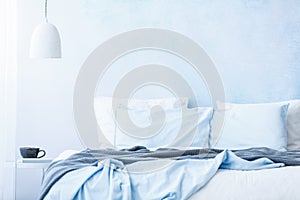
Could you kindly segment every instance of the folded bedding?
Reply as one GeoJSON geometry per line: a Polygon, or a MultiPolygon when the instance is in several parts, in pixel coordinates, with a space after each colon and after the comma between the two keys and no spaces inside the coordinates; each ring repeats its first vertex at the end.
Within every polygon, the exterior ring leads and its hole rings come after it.
{"type": "Polygon", "coordinates": [[[289,151],[283,152],[274,150],[267,148],[254,148],[243,150],[238,150],[230,151],[226,150],[206,149],[181,150],[164,148],[152,152],[144,147],[133,147],[135,148],[120,150],[111,149],[93,150],[87,149],[81,152],[74,154],[67,159],[54,161],[46,171],[41,192],[40,199],[186,199],[202,188],[217,173],[218,169],[251,170],[266,169],[285,166],[293,166],[300,165],[300,151],[289,151]]]}

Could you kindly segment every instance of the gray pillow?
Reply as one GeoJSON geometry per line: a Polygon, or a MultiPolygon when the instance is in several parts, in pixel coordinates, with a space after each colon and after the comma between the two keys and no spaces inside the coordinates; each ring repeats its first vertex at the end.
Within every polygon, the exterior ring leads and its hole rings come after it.
{"type": "Polygon", "coordinates": [[[289,106],[287,118],[287,149],[290,150],[300,150],[300,100],[292,100],[294,101],[289,101],[290,105],[289,106]]]}

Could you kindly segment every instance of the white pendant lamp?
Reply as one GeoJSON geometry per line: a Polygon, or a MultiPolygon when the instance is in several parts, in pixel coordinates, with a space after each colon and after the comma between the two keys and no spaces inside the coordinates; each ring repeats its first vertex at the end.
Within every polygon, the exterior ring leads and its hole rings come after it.
{"type": "Polygon", "coordinates": [[[32,35],[30,47],[30,58],[60,58],[62,57],[61,52],[61,41],[59,33],[57,28],[52,24],[48,22],[47,13],[47,0],[45,0],[45,22],[42,23],[37,26],[34,31],[32,35]]]}

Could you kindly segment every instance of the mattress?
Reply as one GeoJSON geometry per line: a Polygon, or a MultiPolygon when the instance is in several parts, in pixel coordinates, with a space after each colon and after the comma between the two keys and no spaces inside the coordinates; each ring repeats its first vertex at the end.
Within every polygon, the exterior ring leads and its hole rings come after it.
{"type": "Polygon", "coordinates": [[[253,171],[222,170],[219,170],[217,174],[208,182],[208,184],[199,191],[193,195],[190,199],[195,200],[201,199],[218,200],[241,200],[239,199],[248,200],[300,200],[300,165],[295,167],[286,167],[253,171]]]}

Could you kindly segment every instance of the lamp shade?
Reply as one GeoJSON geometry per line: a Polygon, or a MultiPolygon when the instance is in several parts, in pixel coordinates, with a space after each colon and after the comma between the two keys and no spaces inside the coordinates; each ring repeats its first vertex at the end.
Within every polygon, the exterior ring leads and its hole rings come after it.
{"type": "Polygon", "coordinates": [[[30,50],[30,58],[60,58],[62,57],[61,52],[61,41],[59,33],[57,28],[53,25],[47,22],[43,22],[36,27],[34,31],[31,39],[30,50]]]}

